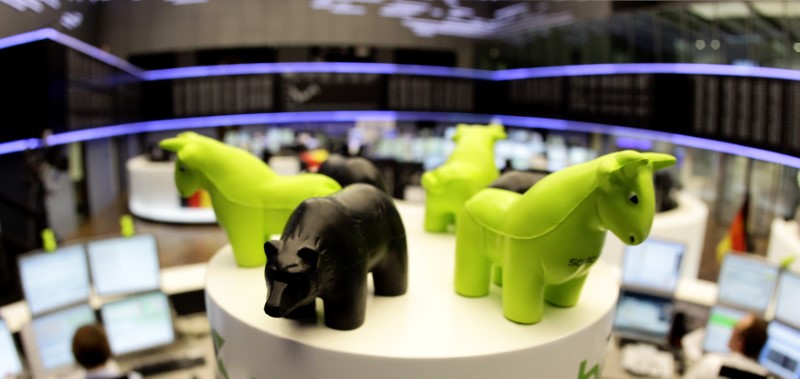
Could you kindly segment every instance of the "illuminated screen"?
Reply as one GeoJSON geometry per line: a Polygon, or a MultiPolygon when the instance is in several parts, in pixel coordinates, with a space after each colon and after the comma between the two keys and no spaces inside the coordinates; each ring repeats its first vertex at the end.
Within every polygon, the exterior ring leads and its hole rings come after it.
{"type": "Polygon", "coordinates": [[[618,301],[614,323],[614,329],[618,334],[636,339],[659,342],[665,342],[671,326],[673,309],[673,299],[628,292],[623,292],[618,301]]]}
{"type": "Polygon", "coordinates": [[[624,287],[655,291],[659,293],[670,294],[674,293],[680,274],[681,264],[685,249],[683,244],[671,242],[651,238],[646,240],[642,244],[635,246],[627,246],[623,260],[622,283],[624,287]]]}
{"type": "Polygon", "coordinates": [[[4,378],[19,375],[22,371],[22,366],[18,352],[12,338],[12,335],[4,320],[0,319],[0,377],[4,378]]]}
{"type": "Polygon", "coordinates": [[[154,235],[145,234],[134,236],[92,241],[86,244],[94,287],[97,294],[102,296],[149,291],[158,289],[160,284],[158,253],[156,241],[154,235]]]}
{"type": "Polygon", "coordinates": [[[782,273],[779,279],[778,292],[774,318],[784,323],[800,328],[800,302],[797,297],[800,292],[800,274],[789,272],[782,273]]]}
{"type": "Polygon", "coordinates": [[[110,344],[112,352],[117,355],[134,352],[172,343],[175,339],[170,305],[166,295],[160,292],[153,292],[125,298],[121,300],[106,304],[101,309],[101,315],[110,344]]]}
{"type": "Polygon", "coordinates": [[[734,327],[742,318],[746,316],[747,312],[717,305],[711,309],[705,330],[705,334],[703,344],[703,350],[707,352],[727,353],[730,351],[728,344],[734,327]]]}
{"type": "Polygon", "coordinates": [[[771,298],[778,276],[778,267],[750,256],[739,254],[730,253],[725,256],[718,279],[719,293],[718,303],[745,308],[763,316],[771,298]]]}
{"type": "Polygon", "coordinates": [[[800,332],[796,329],[778,322],[772,321],[768,328],[768,339],[759,356],[759,363],[770,371],[783,378],[800,378],[800,332]]]}
{"type": "Polygon", "coordinates": [[[80,304],[80,305],[64,309],[33,319],[32,324],[36,348],[44,369],[48,370],[71,364],[74,360],[71,349],[72,338],[76,330],[83,325],[96,323],[95,313],[88,304],[80,304]]]}
{"type": "Polygon", "coordinates": [[[52,252],[40,252],[23,255],[19,257],[19,270],[25,298],[33,315],[38,315],[54,309],[88,300],[90,291],[88,270],[83,245],[73,245],[60,248],[52,252]]]}

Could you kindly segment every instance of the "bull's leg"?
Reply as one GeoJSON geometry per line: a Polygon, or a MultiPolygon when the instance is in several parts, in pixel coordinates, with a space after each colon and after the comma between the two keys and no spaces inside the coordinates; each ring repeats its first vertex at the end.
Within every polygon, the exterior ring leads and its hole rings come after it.
{"type": "Polygon", "coordinates": [[[574,278],[564,283],[557,285],[550,285],[545,288],[545,298],[548,303],[562,307],[571,307],[576,304],[580,296],[584,284],[588,274],[584,274],[584,275],[574,278]]]}
{"type": "Polygon", "coordinates": [[[435,197],[427,199],[424,224],[425,231],[430,232],[446,232],[449,224],[452,220],[452,217],[448,217],[448,215],[439,205],[440,201],[435,197]]]}
{"type": "Polygon", "coordinates": [[[511,321],[523,324],[533,324],[539,322],[542,318],[544,302],[544,283],[540,267],[541,265],[535,254],[531,254],[530,249],[524,241],[520,242],[509,238],[506,245],[503,268],[503,277],[502,298],[504,316],[511,321]]]}
{"type": "Polygon", "coordinates": [[[461,211],[457,225],[455,271],[454,279],[455,289],[458,294],[469,297],[479,297],[488,295],[490,281],[491,263],[485,251],[488,231],[477,223],[465,208],[461,211]]]}
{"type": "Polygon", "coordinates": [[[229,204],[223,209],[219,209],[215,204],[215,211],[219,223],[225,231],[233,251],[234,257],[238,266],[243,267],[257,267],[266,264],[266,257],[263,250],[263,245],[266,241],[268,237],[264,235],[265,224],[263,211],[259,209],[248,208],[234,204],[229,204]]]}
{"type": "Polygon", "coordinates": [[[498,286],[502,286],[503,280],[502,276],[503,274],[502,266],[501,265],[495,264],[492,268],[492,280],[494,284],[498,286]]]}

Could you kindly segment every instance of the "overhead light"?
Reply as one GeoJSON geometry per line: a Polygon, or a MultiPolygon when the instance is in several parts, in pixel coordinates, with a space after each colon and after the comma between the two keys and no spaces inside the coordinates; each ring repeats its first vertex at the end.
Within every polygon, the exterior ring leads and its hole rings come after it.
{"type": "Polygon", "coordinates": [[[711,48],[715,50],[716,50],[720,48],[720,41],[715,39],[713,40],[711,40],[710,45],[711,48]]]}
{"type": "Polygon", "coordinates": [[[793,45],[793,47],[796,52],[800,52],[800,42],[795,42],[793,45]]]}
{"type": "Polygon", "coordinates": [[[695,47],[699,50],[703,50],[705,47],[705,42],[702,40],[696,40],[695,45],[695,47]]]}
{"type": "Polygon", "coordinates": [[[72,12],[64,12],[60,18],[59,23],[67,29],[72,30],[76,28],[81,25],[84,18],[81,12],[74,11],[72,12]]]}

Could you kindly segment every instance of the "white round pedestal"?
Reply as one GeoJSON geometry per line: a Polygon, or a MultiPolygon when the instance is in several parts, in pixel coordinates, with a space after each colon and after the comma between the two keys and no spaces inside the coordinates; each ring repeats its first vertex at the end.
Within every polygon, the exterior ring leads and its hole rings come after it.
{"type": "Polygon", "coordinates": [[[137,156],[127,161],[126,165],[129,181],[129,209],[133,215],[147,219],[157,221],[183,223],[212,223],[216,222],[215,214],[212,208],[190,208],[182,207],[180,203],[180,195],[176,188],[174,180],[174,162],[151,162],[144,156],[137,156]]]}
{"type": "Polygon", "coordinates": [[[611,268],[599,261],[591,271],[578,304],[571,308],[545,307],[543,321],[534,325],[520,325],[507,320],[502,316],[500,288],[493,286],[489,296],[482,298],[467,298],[457,295],[453,288],[453,272],[455,239],[453,235],[429,234],[422,230],[423,206],[397,202],[405,224],[409,246],[409,288],[406,295],[391,298],[369,295],[365,325],[353,331],[339,331],[327,328],[322,322],[322,308],[318,301],[316,324],[272,318],[262,313],[267,292],[262,268],[237,268],[230,247],[223,248],[209,262],[206,287],[207,310],[211,326],[222,342],[218,347],[218,359],[229,378],[486,378],[574,378],[597,369],[597,378],[605,358],[618,291],[611,268]]]}

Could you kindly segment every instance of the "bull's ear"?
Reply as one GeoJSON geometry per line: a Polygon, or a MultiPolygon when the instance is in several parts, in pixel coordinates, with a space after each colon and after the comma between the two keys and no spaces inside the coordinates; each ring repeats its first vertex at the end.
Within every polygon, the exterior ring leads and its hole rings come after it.
{"type": "Polygon", "coordinates": [[[268,261],[273,257],[277,255],[279,251],[282,246],[282,242],[278,240],[271,240],[264,243],[264,251],[268,261]]]}
{"type": "Polygon", "coordinates": [[[495,140],[506,139],[507,135],[505,131],[504,126],[500,124],[491,124],[487,126],[491,131],[491,133],[495,139],[495,140]]]}
{"type": "Polygon", "coordinates": [[[159,146],[163,149],[169,151],[176,152],[180,151],[182,147],[184,147],[187,142],[185,139],[179,138],[168,138],[160,141],[159,146]]]}
{"type": "Polygon", "coordinates": [[[458,124],[456,127],[456,131],[452,137],[452,141],[457,142],[465,132],[465,131],[468,127],[468,125],[466,124],[458,124]]]}
{"type": "Polygon", "coordinates": [[[660,153],[646,152],[648,153],[643,153],[644,157],[648,159],[653,165],[654,171],[662,169],[674,165],[677,161],[675,157],[671,155],[667,154],[660,153]]]}
{"type": "Polygon", "coordinates": [[[319,257],[319,252],[311,248],[304,247],[299,250],[297,254],[306,264],[313,268],[316,268],[318,263],[319,257]]]}

